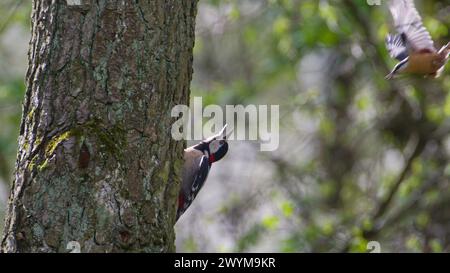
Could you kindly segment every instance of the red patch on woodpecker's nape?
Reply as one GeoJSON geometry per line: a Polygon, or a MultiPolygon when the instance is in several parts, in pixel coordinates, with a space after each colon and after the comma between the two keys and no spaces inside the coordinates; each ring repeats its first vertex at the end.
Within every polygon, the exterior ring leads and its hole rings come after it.
{"type": "Polygon", "coordinates": [[[211,165],[214,161],[215,163],[215,158],[214,154],[211,154],[209,158],[209,162],[211,165]]]}

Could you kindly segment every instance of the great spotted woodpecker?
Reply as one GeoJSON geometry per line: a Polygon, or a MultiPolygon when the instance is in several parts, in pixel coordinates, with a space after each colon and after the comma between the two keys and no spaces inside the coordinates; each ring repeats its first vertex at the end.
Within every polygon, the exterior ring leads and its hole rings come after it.
{"type": "Polygon", "coordinates": [[[391,79],[398,74],[402,73],[420,75],[435,78],[439,77],[443,70],[450,54],[450,42],[438,51],[435,47],[432,39],[428,31],[423,25],[421,17],[415,7],[413,0],[389,0],[389,7],[398,35],[388,35],[386,39],[386,45],[391,57],[400,61],[386,77],[386,79],[391,79]]]}
{"type": "Polygon", "coordinates": [[[226,129],[227,125],[226,124],[220,132],[220,133],[184,150],[184,164],[182,176],[182,185],[179,193],[177,210],[176,221],[186,211],[191,204],[206,181],[209,171],[213,163],[218,161],[226,155],[228,148],[227,138],[231,135],[232,131],[226,134],[226,129]]]}

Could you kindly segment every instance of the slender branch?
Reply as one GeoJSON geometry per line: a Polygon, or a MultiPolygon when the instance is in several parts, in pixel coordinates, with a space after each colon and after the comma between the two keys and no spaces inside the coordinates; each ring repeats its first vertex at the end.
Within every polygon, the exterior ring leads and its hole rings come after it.
{"type": "MultiPolygon", "coordinates": [[[[425,193],[434,186],[439,183],[439,179],[444,174],[441,172],[436,174],[432,177],[424,184],[422,188],[417,191],[402,207],[397,210],[381,223],[374,225],[378,227],[377,231],[373,230],[372,233],[375,233],[381,230],[385,230],[385,227],[392,227],[396,223],[408,215],[408,213],[412,211],[416,212],[416,209],[419,208],[421,204],[420,201],[425,193]]],[[[448,200],[448,195],[445,195],[439,202],[431,207],[437,208],[438,204],[443,203],[448,200]]]]}
{"type": "Polygon", "coordinates": [[[372,220],[375,221],[384,215],[387,209],[390,205],[392,201],[400,186],[407,176],[411,168],[413,162],[421,153],[425,145],[425,141],[418,137],[413,137],[413,143],[414,141],[413,147],[414,147],[407,158],[405,165],[397,178],[394,183],[388,194],[386,195],[385,199],[381,202],[373,216],[372,220]]]}
{"type": "MultiPolygon", "coordinates": [[[[381,229],[382,223],[381,225],[380,219],[386,213],[401,185],[405,181],[412,166],[413,161],[420,155],[424,148],[426,143],[422,138],[418,137],[414,137],[411,141],[413,147],[410,152],[408,156],[404,166],[402,170],[399,174],[390,190],[384,199],[379,205],[372,216],[371,221],[374,225],[371,229],[363,231],[363,237],[367,239],[376,236],[381,229]]],[[[341,252],[348,252],[350,247],[351,239],[348,239],[341,250],[341,252]]]]}

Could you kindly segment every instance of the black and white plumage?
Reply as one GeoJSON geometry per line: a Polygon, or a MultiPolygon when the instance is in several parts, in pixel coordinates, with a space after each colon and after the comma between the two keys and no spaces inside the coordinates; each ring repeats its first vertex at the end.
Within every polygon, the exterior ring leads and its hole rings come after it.
{"type": "Polygon", "coordinates": [[[424,26],[422,19],[416,8],[413,0],[389,0],[389,8],[393,18],[395,28],[399,36],[404,36],[399,39],[404,43],[400,47],[406,50],[415,51],[428,50],[432,52],[436,51],[431,35],[424,26]]]}
{"type": "Polygon", "coordinates": [[[177,210],[176,221],[187,210],[205,183],[208,176],[208,174],[213,163],[218,161],[226,155],[228,148],[227,138],[231,135],[231,131],[226,134],[226,124],[220,132],[220,133],[184,150],[184,162],[181,188],[179,193],[177,210]]]}
{"type": "Polygon", "coordinates": [[[389,34],[386,38],[386,46],[391,57],[397,59],[397,60],[402,61],[408,57],[408,51],[406,47],[406,38],[404,34],[400,35],[391,35],[389,34]]]}
{"type": "Polygon", "coordinates": [[[436,77],[438,77],[448,59],[449,43],[438,52],[430,34],[424,26],[421,18],[414,4],[414,0],[389,0],[389,8],[393,18],[394,24],[397,34],[393,35],[388,35],[386,39],[386,47],[391,57],[400,61],[393,70],[386,78],[390,79],[399,73],[406,73],[436,77]]]}

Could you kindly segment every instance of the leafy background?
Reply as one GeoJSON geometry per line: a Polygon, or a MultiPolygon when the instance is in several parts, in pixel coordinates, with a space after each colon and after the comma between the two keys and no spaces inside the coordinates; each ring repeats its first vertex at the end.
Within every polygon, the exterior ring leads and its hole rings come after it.
{"type": "MultiPolygon", "coordinates": [[[[192,96],[202,96],[204,104],[257,104],[280,104],[280,148],[274,153],[260,152],[258,143],[233,141],[226,158],[214,165],[207,183],[191,207],[176,225],[178,251],[188,252],[255,251],[284,252],[366,252],[368,241],[379,241],[382,252],[450,252],[450,76],[448,66],[443,77],[435,81],[407,78],[389,82],[383,79],[396,62],[388,57],[384,44],[384,37],[390,29],[391,20],[384,1],[378,6],[369,6],[365,0],[202,0],[199,7],[192,96]]],[[[14,165],[26,69],[30,18],[30,1],[2,0],[0,4],[0,219],[3,215],[14,165]]],[[[416,4],[438,46],[450,42],[450,1],[416,0],[416,4]]]]}

